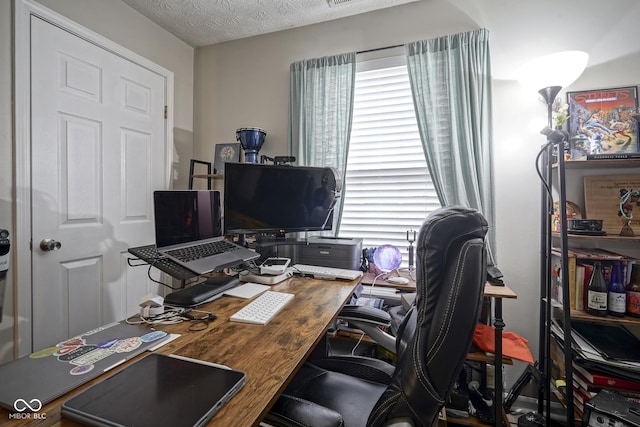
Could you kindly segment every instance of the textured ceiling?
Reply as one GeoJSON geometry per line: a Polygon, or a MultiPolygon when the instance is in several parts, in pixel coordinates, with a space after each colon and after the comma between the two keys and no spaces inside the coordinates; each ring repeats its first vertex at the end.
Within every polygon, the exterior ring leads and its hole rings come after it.
{"type": "Polygon", "coordinates": [[[412,2],[420,0],[122,0],[127,4],[188,44],[195,47],[213,44],[331,20],[412,2]]]}

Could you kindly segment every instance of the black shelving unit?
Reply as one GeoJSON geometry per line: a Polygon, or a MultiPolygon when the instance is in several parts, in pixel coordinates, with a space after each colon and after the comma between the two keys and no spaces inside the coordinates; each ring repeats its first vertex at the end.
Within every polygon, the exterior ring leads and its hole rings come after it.
{"type": "MultiPolygon", "coordinates": [[[[551,403],[551,367],[552,363],[551,352],[551,324],[554,317],[551,290],[551,247],[556,246],[560,252],[563,271],[568,271],[569,257],[569,239],[597,241],[612,244],[623,241],[640,242],[640,237],[630,238],[615,236],[570,236],[567,231],[567,221],[566,206],[567,202],[566,185],[566,169],[618,169],[640,168],[640,160],[600,160],[564,161],[564,140],[556,143],[549,142],[542,150],[539,159],[542,170],[539,172],[543,181],[541,203],[540,275],[541,279],[540,292],[540,338],[538,364],[537,368],[540,380],[538,386],[538,412],[545,415],[546,425],[550,425],[551,403]],[[553,203],[552,189],[554,180],[556,184],[560,231],[552,231],[553,203]]],[[[589,318],[591,320],[601,322],[619,322],[620,320],[608,317],[599,319],[581,312],[571,314],[570,303],[569,274],[561,274],[563,304],[560,311],[562,322],[565,382],[564,404],[566,409],[566,425],[572,427],[576,424],[574,400],[571,327],[572,315],[589,318]]],[[[622,322],[640,323],[626,318],[622,322]]]]}

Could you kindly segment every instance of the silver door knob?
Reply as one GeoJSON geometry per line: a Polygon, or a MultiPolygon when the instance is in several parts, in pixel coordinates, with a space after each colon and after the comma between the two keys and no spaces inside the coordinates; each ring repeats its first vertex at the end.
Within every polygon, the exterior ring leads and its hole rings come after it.
{"type": "Polygon", "coordinates": [[[60,249],[61,247],[61,243],[53,239],[43,239],[40,243],[40,249],[44,251],[56,251],[60,249]]]}

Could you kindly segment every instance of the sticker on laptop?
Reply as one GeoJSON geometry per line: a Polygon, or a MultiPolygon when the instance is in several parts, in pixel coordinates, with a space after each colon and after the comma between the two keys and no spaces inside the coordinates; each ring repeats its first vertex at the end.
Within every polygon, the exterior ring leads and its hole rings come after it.
{"type": "Polygon", "coordinates": [[[130,352],[136,349],[141,346],[143,342],[140,337],[132,337],[121,340],[115,344],[111,348],[112,350],[119,353],[130,352]]]}
{"type": "Polygon", "coordinates": [[[85,374],[93,370],[95,366],[94,364],[90,364],[88,365],[83,365],[77,366],[71,369],[70,372],[71,375],[80,375],[85,374]]]}
{"type": "Polygon", "coordinates": [[[168,335],[168,333],[161,331],[153,331],[146,334],[141,337],[141,340],[146,343],[154,341],[163,338],[168,335]]]}

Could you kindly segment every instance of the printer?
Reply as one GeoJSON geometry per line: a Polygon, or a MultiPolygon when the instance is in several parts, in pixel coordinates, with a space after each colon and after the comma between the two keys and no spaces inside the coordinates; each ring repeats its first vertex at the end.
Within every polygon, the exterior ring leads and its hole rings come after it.
{"type": "Polygon", "coordinates": [[[307,239],[303,243],[293,246],[293,253],[292,257],[293,263],[354,270],[359,270],[361,265],[362,239],[358,238],[338,238],[314,236],[307,239]]]}

